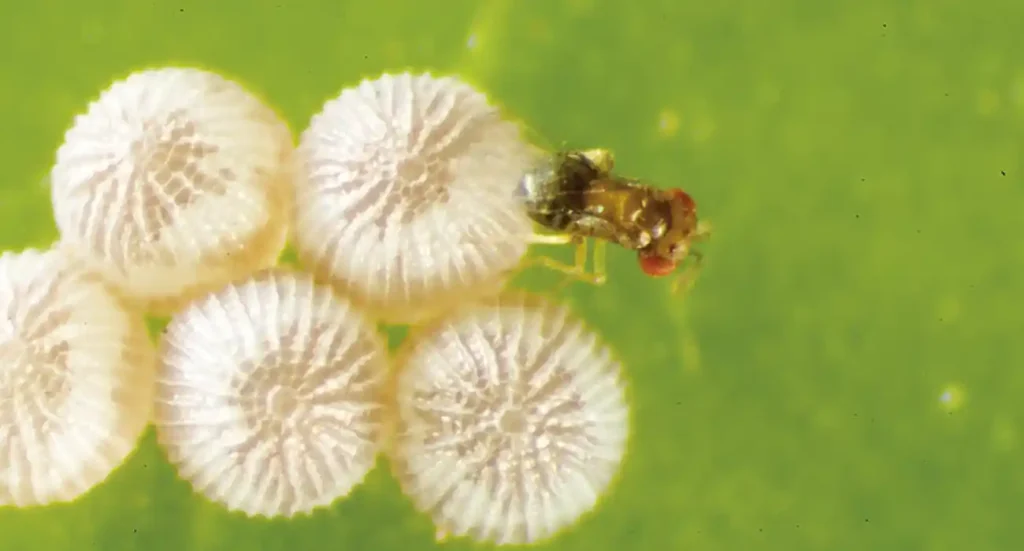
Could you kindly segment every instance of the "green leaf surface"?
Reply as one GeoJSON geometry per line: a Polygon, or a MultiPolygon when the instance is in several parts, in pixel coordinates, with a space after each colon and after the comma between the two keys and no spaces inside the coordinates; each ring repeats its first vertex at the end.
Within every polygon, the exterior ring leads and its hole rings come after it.
{"type": "MultiPolygon", "coordinates": [[[[564,297],[625,359],[635,411],[633,443],[618,484],[583,522],[539,550],[1006,551],[1024,546],[1024,307],[1024,32],[1024,3],[1011,0],[812,1],[808,0],[628,1],[623,0],[390,2],[148,1],[12,3],[0,18],[0,156],[0,247],[46,246],[55,236],[45,176],[72,118],[111,81],[139,68],[172,64],[201,65],[240,80],[278,109],[299,132],[327,98],[361,79],[407,68],[457,74],[478,86],[548,143],[610,147],[622,172],[689,190],[716,229],[699,283],[685,302],[669,297],[666,282],[645,279],[627,251],[611,251],[609,283],[601,288],[574,285],[564,297]]],[[[341,550],[409,551],[435,549],[430,521],[412,509],[383,465],[349,498],[308,518],[273,522],[243,518],[196,497],[174,474],[149,434],[135,455],[107,481],[73,504],[30,510],[0,509],[0,551],[341,550]]],[[[456,540],[447,549],[478,548],[456,540]]]]}

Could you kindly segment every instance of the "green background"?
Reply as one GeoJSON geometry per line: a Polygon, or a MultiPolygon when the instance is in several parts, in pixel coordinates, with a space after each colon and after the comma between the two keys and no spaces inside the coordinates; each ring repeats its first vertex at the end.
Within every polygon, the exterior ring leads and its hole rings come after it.
{"type": "MultiPolygon", "coordinates": [[[[297,131],[344,85],[405,68],[458,72],[552,143],[612,148],[623,172],[690,190],[716,228],[701,280],[685,304],[668,298],[666,283],[645,279],[628,252],[612,251],[609,283],[601,289],[575,285],[566,297],[624,358],[635,398],[635,437],[619,483],[592,516],[543,548],[568,550],[1007,551],[1024,546],[1024,214],[1024,4],[1015,0],[824,1],[820,0],[412,2],[21,2],[6,8],[0,22],[1,246],[46,246],[55,236],[43,179],[72,117],[115,78],[141,67],[176,63],[205,66],[241,80],[279,109],[297,131]]],[[[432,549],[432,527],[403,498],[382,468],[348,499],[309,518],[277,523],[241,518],[191,495],[147,436],[136,456],[77,503],[37,510],[0,509],[0,550],[432,549]]]]}

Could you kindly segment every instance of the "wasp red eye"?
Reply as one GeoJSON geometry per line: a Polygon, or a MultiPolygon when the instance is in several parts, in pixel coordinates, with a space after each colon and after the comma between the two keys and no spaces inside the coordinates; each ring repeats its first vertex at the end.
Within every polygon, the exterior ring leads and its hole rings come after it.
{"type": "Polygon", "coordinates": [[[681,189],[676,188],[672,192],[675,198],[680,201],[684,205],[686,209],[692,211],[696,209],[696,205],[695,202],[690,195],[681,189]]]}
{"type": "Polygon", "coordinates": [[[677,266],[676,262],[656,256],[639,255],[639,264],[644,273],[652,277],[661,277],[669,275],[675,270],[677,266]]]}

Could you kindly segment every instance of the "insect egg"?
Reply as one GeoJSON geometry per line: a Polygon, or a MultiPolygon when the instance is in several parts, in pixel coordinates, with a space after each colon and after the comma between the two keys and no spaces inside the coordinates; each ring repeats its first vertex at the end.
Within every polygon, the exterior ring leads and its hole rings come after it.
{"type": "Polygon", "coordinates": [[[304,274],[273,269],[227,286],[190,304],[172,318],[161,341],[155,417],[158,439],[178,473],[204,497],[250,516],[289,517],[326,506],[347,495],[374,466],[381,437],[381,413],[387,368],[385,348],[372,323],[342,298],[304,274]]]}
{"type": "Polygon", "coordinates": [[[104,480],[131,453],[150,419],[154,380],[154,352],[141,316],[129,310],[98,277],[85,270],[59,249],[6,252],[0,255],[0,505],[33,506],[74,500],[104,480]]]}
{"type": "Polygon", "coordinates": [[[620,366],[606,347],[565,308],[525,295],[505,295],[489,302],[466,307],[427,326],[409,342],[399,359],[395,401],[395,437],[389,452],[399,483],[418,508],[431,514],[440,536],[467,536],[477,541],[499,544],[532,544],[554,536],[593,509],[616,475],[628,442],[629,416],[620,366]]]}
{"type": "Polygon", "coordinates": [[[519,178],[532,160],[532,152],[521,139],[517,125],[504,120],[483,94],[455,78],[407,74],[387,74],[346,89],[324,106],[301,136],[299,150],[301,174],[297,181],[294,242],[301,261],[385,320],[396,323],[413,323],[475,296],[496,293],[526,252],[533,228],[524,210],[512,195],[519,178]]]}
{"type": "Polygon", "coordinates": [[[75,121],[59,150],[51,175],[53,209],[63,244],[125,293],[151,310],[169,311],[189,298],[274,263],[285,245],[294,163],[292,133],[276,113],[240,85],[214,73],[192,68],[162,68],[140,71],[112,84],[75,121]]]}

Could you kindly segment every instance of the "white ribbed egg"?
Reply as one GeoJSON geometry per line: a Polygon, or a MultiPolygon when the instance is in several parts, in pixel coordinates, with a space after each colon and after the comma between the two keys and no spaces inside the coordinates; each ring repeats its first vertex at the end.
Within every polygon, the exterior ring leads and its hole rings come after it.
{"type": "Polygon", "coordinates": [[[440,537],[461,536],[496,544],[532,544],[549,538],[575,523],[597,505],[618,472],[627,445],[630,417],[620,366],[599,337],[563,308],[540,298],[514,294],[465,308],[439,319],[415,334],[399,358],[395,403],[395,437],[389,450],[398,481],[417,508],[431,514],[440,537]]]}
{"type": "Polygon", "coordinates": [[[523,142],[517,125],[506,120],[482,93],[457,78],[407,74],[381,76],[344,90],[314,117],[300,139],[294,241],[301,261],[385,320],[398,323],[414,323],[472,297],[496,293],[526,252],[533,226],[514,193],[518,180],[533,160],[534,152],[523,142]]]}
{"type": "Polygon", "coordinates": [[[282,250],[287,234],[294,173],[293,139],[289,129],[274,111],[240,85],[212,72],[190,68],[160,68],[137,72],[112,84],[74,122],[65,137],[51,173],[53,209],[63,245],[99,271],[123,293],[154,310],[169,311],[191,297],[273,264],[282,250]]]}
{"type": "Polygon", "coordinates": [[[325,285],[319,285],[302,273],[273,269],[228,286],[190,304],[172,318],[162,338],[155,415],[158,439],[180,476],[204,497],[250,516],[289,517],[323,507],[348,494],[374,466],[380,443],[387,361],[385,346],[371,321],[325,285]]]}
{"type": "Polygon", "coordinates": [[[60,250],[28,250],[0,254],[0,505],[31,506],[74,500],[104,480],[132,452],[150,419],[155,375],[155,355],[141,314],[129,310],[100,278],[85,270],[60,250]]]}

